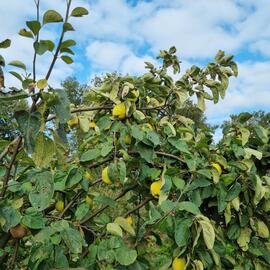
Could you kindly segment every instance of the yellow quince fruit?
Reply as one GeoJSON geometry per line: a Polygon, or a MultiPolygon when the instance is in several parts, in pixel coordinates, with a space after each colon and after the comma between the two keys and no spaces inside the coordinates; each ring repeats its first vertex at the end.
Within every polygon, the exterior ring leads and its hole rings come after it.
{"type": "Polygon", "coordinates": [[[161,185],[162,181],[160,180],[153,182],[150,187],[150,190],[153,197],[158,198],[160,194],[161,185]]]}
{"type": "Polygon", "coordinates": [[[131,144],[132,139],[130,135],[125,135],[124,140],[125,144],[127,144],[127,145],[131,144]]]}
{"type": "Polygon", "coordinates": [[[222,172],[222,170],[221,166],[217,163],[211,163],[212,167],[216,169],[218,172],[220,176],[222,172]]]}
{"type": "Polygon", "coordinates": [[[69,127],[71,127],[71,128],[79,124],[79,120],[78,117],[75,117],[73,118],[69,120],[68,119],[67,125],[68,123],[69,127]]]}
{"type": "Polygon", "coordinates": [[[133,224],[133,220],[132,216],[128,216],[126,219],[127,223],[131,225],[133,224]]]}
{"type": "Polygon", "coordinates": [[[91,208],[93,204],[93,199],[89,196],[87,195],[85,199],[85,201],[91,208]]]}
{"type": "Polygon", "coordinates": [[[173,261],[172,265],[172,269],[175,270],[184,270],[186,265],[186,259],[184,258],[175,258],[173,261]]]}
{"type": "Polygon", "coordinates": [[[96,127],[96,123],[92,121],[90,122],[89,123],[89,128],[95,128],[96,127]]]}
{"type": "Polygon", "coordinates": [[[115,105],[112,112],[112,116],[121,120],[125,119],[126,117],[126,107],[125,103],[122,102],[122,103],[115,105]]]}
{"type": "Polygon", "coordinates": [[[58,200],[55,205],[55,209],[59,212],[63,212],[64,208],[64,201],[60,200],[58,200]]]}
{"type": "Polygon", "coordinates": [[[109,185],[113,184],[112,183],[111,179],[109,177],[108,170],[108,166],[106,167],[102,170],[102,178],[103,182],[109,185]]]}

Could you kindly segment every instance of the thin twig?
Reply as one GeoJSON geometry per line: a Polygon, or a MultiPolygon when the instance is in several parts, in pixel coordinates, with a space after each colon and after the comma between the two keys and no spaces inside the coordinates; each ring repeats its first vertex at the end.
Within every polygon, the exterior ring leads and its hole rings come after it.
{"type": "Polygon", "coordinates": [[[64,215],[73,204],[84,192],[84,190],[81,191],[74,196],[66,206],[59,216],[61,219],[64,215]]]}
{"type": "MultiPolygon", "coordinates": [[[[91,107],[79,108],[73,109],[72,108],[71,113],[75,113],[86,112],[98,110],[112,110],[113,108],[113,106],[100,106],[96,107],[91,107]]],[[[145,107],[137,108],[137,110],[145,110],[143,111],[150,110],[158,110],[162,108],[162,106],[159,106],[155,107],[145,107]]],[[[46,121],[50,121],[56,118],[56,115],[50,115],[46,120],[46,121]]]]}
{"type": "Polygon", "coordinates": [[[46,80],[48,80],[50,76],[55,64],[58,57],[58,56],[61,46],[65,33],[64,26],[65,23],[67,23],[69,15],[70,8],[72,0],[70,0],[67,2],[67,6],[66,13],[63,25],[63,27],[60,38],[58,44],[58,45],[54,54],[53,59],[50,66],[46,76],[46,80]]]}
{"type": "Polygon", "coordinates": [[[178,160],[178,161],[185,162],[182,158],[179,157],[169,153],[157,151],[155,152],[158,156],[159,155],[167,157],[178,160]]]}
{"type": "MultiPolygon", "coordinates": [[[[110,206],[108,205],[105,206],[98,210],[94,213],[84,219],[80,222],[80,224],[84,224],[102,212],[110,206]]],[[[136,184],[133,185],[127,188],[119,194],[118,194],[114,200],[115,201],[116,201],[122,197],[131,190],[135,188],[138,185],[136,184]]]]}
{"type": "Polygon", "coordinates": [[[8,165],[6,173],[3,179],[3,185],[2,190],[0,196],[0,198],[4,198],[8,185],[8,183],[12,168],[14,163],[16,159],[17,153],[18,155],[20,145],[22,141],[22,137],[20,135],[17,142],[17,143],[12,156],[10,163],[8,165]]]}
{"type": "Polygon", "coordinates": [[[154,199],[151,197],[148,198],[144,200],[144,201],[139,204],[134,208],[127,212],[124,216],[125,217],[129,216],[130,215],[138,210],[144,206],[150,201],[154,199]]]}
{"type": "Polygon", "coordinates": [[[6,147],[2,153],[0,155],[0,161],[8,154],[10,147],[16,144],[19,139],[19,137],[17,137],[7,146],[6,147]]]}
{"type": "Polygon", "coordinates": [[[12,257],[11,262],[8,268],[8,269],[13,270],[16,262],[16,260],[18,253],[19,247],[19,243],[20,239],[16,239],[14,252],[12,257]]]}
{"type": "MultiPolygon", "coordinates": [[[[36,79],[36,62],[37,54],[35,49],[33,60],[33,80],[35,83],[36,79]]],[[[35,1],[37,12],[36,18],[39,23],[39,12],[40,0],[36,0],[38,1],[35,1]]],[[[35,41],[35,43],[39,41],[39,33],[38,31],[35,41]]]]}

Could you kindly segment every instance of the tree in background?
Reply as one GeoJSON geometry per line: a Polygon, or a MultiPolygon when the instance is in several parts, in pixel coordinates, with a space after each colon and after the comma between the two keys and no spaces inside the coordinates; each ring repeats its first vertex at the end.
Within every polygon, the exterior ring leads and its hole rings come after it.
{"type": "Polygon", "coordinates": [[[72,76],[74,77],[67,77],[61,84],[61,85],[66,92],[67,92],[70,102],[76,106],[79,105],[83,104],[83,97],[85,93],[85,92],[89,90],[89,88],[86,84],[82,84],[78,81],[76,77],[72,76]]]}

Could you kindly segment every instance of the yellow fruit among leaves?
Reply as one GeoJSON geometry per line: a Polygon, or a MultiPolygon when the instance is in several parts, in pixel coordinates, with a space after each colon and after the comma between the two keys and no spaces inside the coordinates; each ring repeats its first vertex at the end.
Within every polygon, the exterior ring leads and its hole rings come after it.
{"type": "Polygon", "coordinates": [[[96,123],[94,122],[89,122],[89,128],[95,128],[96,127],[96,123]]]}
{"type": "Polygon", "coordinates": [[[115,105],[112,112],[113,117],[117,118],[121,120],[125,119],[126,115],[126,107],[125,103],[122,103],[115,105]]]}
{"type": "Polygon", "coordinates": [[[73,118],[69,120],[68,120],[67,124],[68,124],[70,128],[71,126],[71,128],[77,125],[78,125],[79,121],[80,120],[76,117],[74,118],[73,118]]]}
{"type": "Polygon", "coordinates": [[[160,180],[153,182],[150,187],[150,190],[153,197],[158,198],[160,194],[161,185],[162,181],[160,180]]]}
{"type": "Polygon", "coordinates": [[[87,195],[85,199],[85,201],[91,208],[93,204],[93,199],[89,196],[87,195]]]}
{"type": "Polygon", "coordinates": [[[222,169],[220,165],[217,163],[211,163],[212,167],[216,169],[218,171],[219,175],[222,173],[222,169]]]}
{"type": "Polygon", "coordinates": [[[91,173],[88,171],[86,171],[84,175],[85,179],[89,180],[87,181],[92,181],[93,178],[92,177],[91,173]]]}
{"type": "Polygon", "coordinates": [[[186,265],[186,259],[184,258],[175,258],[173,261],[172,265],[172,269],[175,270],[184,270],[186,265]]]}
{"type": "Polygon", "coordinates": [[[127,145],[131,144],[132,139],[130,135],[125,135],[124,140],[125,144],[127,144],[127,145]]]}
{"type": "Polygon", "coordinates": [[[64,208],[64,202],[62,200],[58,200],[60,201],[57,201],[55,205],[55,209],[59,212],[63,212],[64,208]]]}
{"type": "Polygon", "coordinates": [[[128,216],[126,219],[127,223],[131,225],[133,224],[133,220],[132,216],[128,216]]]}
{"type": "Polygon", "coordinates": [[[108,167],[105,167],[102,171],[102,178],[103,182],[109,185],[113,183],[112,182],[110,178],[109,177],[108,171],[108,167]]]}

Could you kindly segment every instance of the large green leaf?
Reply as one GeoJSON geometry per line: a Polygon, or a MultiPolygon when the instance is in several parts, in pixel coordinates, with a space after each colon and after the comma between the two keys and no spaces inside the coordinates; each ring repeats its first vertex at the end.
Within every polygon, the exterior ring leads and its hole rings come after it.
{"type": "Polygon", "coordinates": [[[65,91],[61,89],[57,89],[53,91],[59,96],[57,97],[59,97],[57,102],[54,107],[56,112],[57,118],[61,124],[65,124],[71,117],[70,108],[70,102],[67,95],[66,91],[65,91]]]}
{"type": "Polygon", "coordinates": [[[71,228],[66,228],[66,229],[61,232],[61,233],[63,240],[71,253],[76,254],[78,254],[82,252],[83,239],[79,231],[75,229],[71,228]]]}
{"type": "Polygon", "coordinates": [[[15,112],[15,117],[19,125],[20,130],[23,134],[27,150],[31,153],[34,149],[35,141],[39,131],[41,122],[41,114],[38,112],[30,113],[26,111],[19,111],[15,112]]]}
{"type": "Polygon", "coordinates": [[[50,204],[53,197],[54,191],[54,187],[53,178],[51,173],[47,171],[42,172],[34,174],[32,181],[33,182],[35,186],[34,187],[29,194],[29,200],[33,207],[38,210],[41,211],[48,207],[50,204]]]}
{"type": "Polygon", "coordinates": [[[187,245],[189,240],[191,236],[190,228],[192,224],[192,219],[188,218],[183,218],[181,219],[176,221],[175,228],[175,236],[174,234],[175,241],[178,246],[179,247],[183,247],[187,245]]]}
{"type": "Polygon", "coordinates": [[[39,133],[39,134],[36,139],[35,144],[35,146],[33,154],[33,159],[37,167],[42,168],[46,167],[49,165],[53,158],[55,153],[55,146],[53,140],[52,140],[43,133],[39,133]]]}
{"type": "Polygon", "coordinates": [[[115,254],[116,256],[116,260],[122,265],[126,265],[124,266],[130,265],[135,262],[136,258],[137,258],[137,254],[136,250],[132,250],[125,246],[122,247],[116,250],[115,254]]]}
{"type": "Polygon", "coordinates": [[[11,206],[1,204],[0,207],[0,225],[2,225],[2,229],[6,232],[11,228],[14,227],[19,224],[20,220],[21,220],[21,216],[19,211],[11,206]]]}

